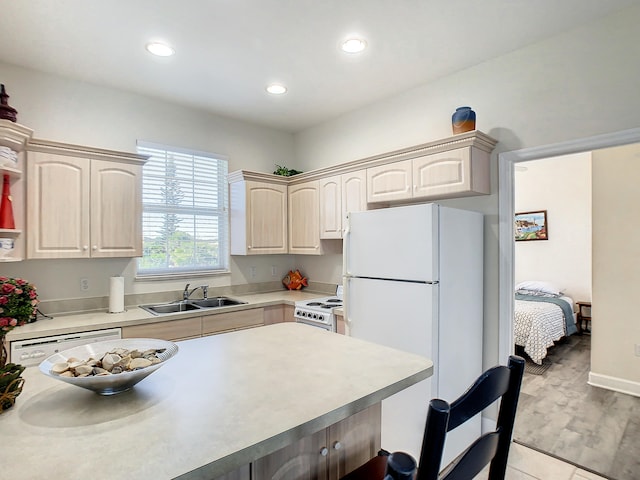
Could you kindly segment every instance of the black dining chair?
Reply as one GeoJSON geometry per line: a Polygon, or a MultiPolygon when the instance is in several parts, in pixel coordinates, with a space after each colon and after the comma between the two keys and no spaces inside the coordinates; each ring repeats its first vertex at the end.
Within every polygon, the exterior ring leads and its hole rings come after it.
{"type": "Polygon", "coordinates": [[[483,373],[465,393],[451,403],[438,398],[430,401],[418,467],[413,458],[402,452],[390,453],[383,450],[376,457],[342,478],[342,480],[395,480],[415,478],[415,480],[471,480],[490,463],[488,480],[504,480],[525,362],[523,358],[513,355],[509,357],[508,366],[496,366],[483,373]],[[448,465],[441,470],[441,464],[447,433],[458,427],[499,399],[500,403],[496,428],[480,436],[448,465]]]}

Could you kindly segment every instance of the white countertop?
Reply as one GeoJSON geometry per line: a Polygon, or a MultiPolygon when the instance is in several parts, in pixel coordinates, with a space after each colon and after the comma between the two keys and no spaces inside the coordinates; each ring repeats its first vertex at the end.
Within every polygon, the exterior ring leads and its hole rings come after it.
{"type": "Polygon", "coordinates": [[[78,479],[122,479],[215,478],[341,420],[431,375],[432,363],[429,359],[296,323],[284,323],[179,342],[180,352],[165,365],[127,392],[111,397],[104,397],[43,375],[37,368],[29,368],[24,372],[25,386],[14,407],[0,415],[2,437],[2,477],[14,480],[51,478],[78,479]]]}
{"type": "Polygon", "coordinates": [[[292,305],[297,301],[327,296],[317,292],[280,290],[274,292],[239,295],[229,295],[230,297],[247,302],[246,304],[196,311],[191,311],[175,314],[156,316],[138,307],[127,307],[127,311],[120,313],[109,313],[105,311],[95,311],[82,313],[62,315],[56,315],[51,319],[40,319],[33,323],[24,325],[9,332],[6,338],[8,342],[57,335],[87,331],[167,321],[197,316],[210,315],[280,304],[288,304],[292,305]]]}

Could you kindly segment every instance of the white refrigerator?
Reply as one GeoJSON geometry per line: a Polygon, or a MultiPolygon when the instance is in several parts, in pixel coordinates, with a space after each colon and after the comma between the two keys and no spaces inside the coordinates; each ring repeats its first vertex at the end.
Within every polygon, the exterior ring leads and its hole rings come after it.
{"type": "MultiPolygon", "coordinates": [[[[419,459],[429,399],[436,397],[451,401],[461,395],[482,372],[483,302],[483,217],[481,213],[445,207],[437,204],[418,204],[349,214],[343,249],[344,309],[348,335],[431,358],[434,364],[433,376],[383,401],[382,406],[382,448],[391,451],[404,451],[419,459]]],[[[480,416],[455,431],[448,437],[443,462],[448,462],[470,444],[481,432],[480,416]]]]}

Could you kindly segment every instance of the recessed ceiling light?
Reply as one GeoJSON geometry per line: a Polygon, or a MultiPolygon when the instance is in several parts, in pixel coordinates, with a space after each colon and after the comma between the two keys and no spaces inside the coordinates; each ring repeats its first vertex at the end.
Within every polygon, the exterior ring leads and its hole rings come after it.
{"type": "Polygon", "coordinates": [[[147,43],[146,47],[147,51],[148,51],[154,55],[164,57],[171,56],[175,54],[175,50],[170,46],[162,43],[157,42],[147,43]]]}
{"type": "Polygon", "coordinates": [[[266,91],[271,94],[277,95],[281,95],[287,92],[287,88],[284,86],[280,84],[271,84],[266,87],[266,91]]]}
{"type": "Polygon", "coordinates": [[[353,37],[346,40],[342,43],[341,48],[344,52],[349,53],[359,53],[363,51],[367,46],[366,41],[360,38],[353,37]]]}

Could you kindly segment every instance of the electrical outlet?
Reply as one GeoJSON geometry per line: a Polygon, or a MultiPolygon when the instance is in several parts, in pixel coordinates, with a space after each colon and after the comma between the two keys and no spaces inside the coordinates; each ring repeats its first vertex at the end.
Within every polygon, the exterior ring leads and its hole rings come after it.
{"type": "Polygon", "coordinates": [[[272,277],[276,277],[277,275],[277,267],[274,265],[272,265],[271,268],[271,275],[272,277]]]}
{"type": "Polygon", "coordinates": [[[80,290],[83,291],[88,291],[89,289],[89,279],[87,278],[81,278],[80,281],[80,290]]]}
{"type": "Polygon", "coordinates": [[[635,344],[635,355],[639,357],[640,357],[640,344],[635,344]]]}
{"type": "Polygon", "coordinates": [[[255,266],[250,266],[249,268],[249,272],[250,278],[255,279],[257,270],[255,266]]]}

